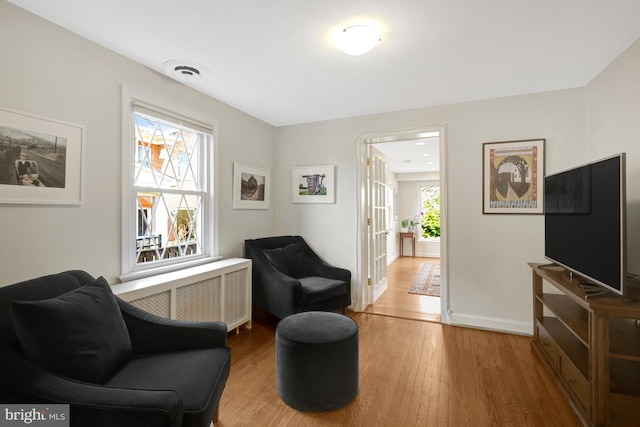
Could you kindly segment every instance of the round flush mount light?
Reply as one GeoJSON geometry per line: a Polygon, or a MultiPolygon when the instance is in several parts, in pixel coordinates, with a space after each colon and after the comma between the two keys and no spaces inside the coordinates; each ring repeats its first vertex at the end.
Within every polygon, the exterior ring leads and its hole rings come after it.
{"type": "Polygon", "coordinates": [[[335,44],[338,49],[347,54],[355,56],[361,55],[366,53],[373,49],[381,40],[381,37],[379,29],[371,25],[352,25],[341,30],[335,37],[335,44]]]}
{"type": "Polygon", "coordinates": [[[209,75],[208,70],[203,66],[190,61],[180,60],[171,60],[163,63],[163,69],[167,75],[179,81],[186,83],[194,83],[209,75]]]}

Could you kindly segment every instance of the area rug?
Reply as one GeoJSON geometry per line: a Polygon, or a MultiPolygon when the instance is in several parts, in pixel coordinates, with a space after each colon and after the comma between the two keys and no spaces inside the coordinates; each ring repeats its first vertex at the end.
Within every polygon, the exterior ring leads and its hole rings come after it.
{"type": "Polygon", "coordinates": [[[414,283],[408,293],[417,294],[438,297],[440,297],[440,264],[424,263],[419,272],[414,283]]]}

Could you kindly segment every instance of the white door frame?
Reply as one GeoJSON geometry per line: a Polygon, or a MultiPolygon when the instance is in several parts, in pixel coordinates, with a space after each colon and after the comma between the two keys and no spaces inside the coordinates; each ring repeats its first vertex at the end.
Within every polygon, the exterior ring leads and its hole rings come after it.
{"type": "Polygon", "coordinates": [[[356,270],[355,291],[356,295],[354,309],[356,311],[363,311],[371,302],[371,294],[368,289],[368,274],[369,268],[367,212],[368,203],[367,166],[368,145],[378,143],[399,141],[423,138],[426,133],[439,131],[440,182],[441,190],[441,236],[440,240],[441,252],[441,323],[450,324],[449,302],[448,273],[447,187],[446,158],[446,125],[434,125],[402,130],[379,132],[372,132],[359,135],[356,139],[356,160],[357,211],[357,242],[356,247],[358,264],[356,270]]]}

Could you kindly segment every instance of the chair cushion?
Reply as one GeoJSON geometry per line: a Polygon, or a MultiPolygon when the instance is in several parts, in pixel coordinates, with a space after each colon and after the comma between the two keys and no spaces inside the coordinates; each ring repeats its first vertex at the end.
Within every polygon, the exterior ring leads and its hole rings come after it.
{"type": "Polygon", "coordinates": [[[105,385],[113,387],[155,390],[173,390],[181,395],[185,413],[182,425],[207,425],[220,398],[230,370],[230,349],[226,347],[217,347],[147,355],[135,355],[108,380],[105,385]]]}
{"type": "Polygon", "coordinates": [[[345,281],[320,277],[312,276],[310,277],[300,278],[299,281],[301,282],[303,294],[303,303],[312,304],[332,297],[346,294],[347,290],[345,281]]]}
{"type": "Polygon", "coordinates": [[[124,362],[131,355],[131,343],[128,331],[114,295],[105,279],[101,277],[91,283],[51,299],[32,301],[17,301],[12,304],[12,319],[16,333],[27,358],[45,369],[70,378],[91,383],[102,383],[114,369],[124,362]]]}
{"type": "Polygon", "coordinates": [[[279,271],[288,276],[295,278],[306,277],[311,275],[311,267],[307,258],[301,245],[297,243],[293,243],[283,247],[263,250],[263,251],[268,259],[279,271]]]}

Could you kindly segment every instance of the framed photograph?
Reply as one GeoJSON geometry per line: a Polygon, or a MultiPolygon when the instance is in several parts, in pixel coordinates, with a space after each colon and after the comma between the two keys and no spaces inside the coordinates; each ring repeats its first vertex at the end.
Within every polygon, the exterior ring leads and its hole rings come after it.
{"type": "Polygon", "coordinates": [[[82,198],[82,175],[83,141],[86,130],[83,126],[0,107],[0,204],[35,204],[80,205],[82,198]]]}
{"type": "Polygon", "coordinates": [[[235,162],[234,167],[233,192],[233,209],[268,209],[270,198],[270,170],[263,168],[235,162]]]}
{"type": "Polygon", "coordinates": [[[292,203],[335,203],[335,197],[334,166],[330,165],[328,166],[318,166],[294,167],[291,169],[292,189],[292,203]]]}
{"type": "Polygon", "coordinates": [[[527,140],[483,143],[483,214],[544,214],[543,199],[545,145],[546,139],[533,139],[527,140]]]}

